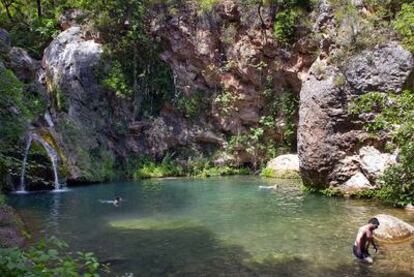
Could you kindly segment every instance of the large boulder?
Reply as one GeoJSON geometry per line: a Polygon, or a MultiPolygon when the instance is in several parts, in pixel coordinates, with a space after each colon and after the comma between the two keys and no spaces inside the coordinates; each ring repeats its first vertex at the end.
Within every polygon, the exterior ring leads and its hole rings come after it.
{"type": "MultiPolygon", "coordinates": [[[[316,187],[341,187],[345,190],[363,189],[365,187],[375,187],[377,178],[387,167],[395,162],[395,155],[381,153],[378,149],[368,145],[373,144],[372,137],[361,128],[361,119],[355,119],[348,112],[350,102],[357,96],[370,91],[389,92],[400,92],[410,81],[414,65],[412,54],[395,42],[391,42],[373,49],[365,51],[349,60],[345,69],[341,69],[330,64],[324,59],[315,61],[308,73],[303,79],[300,97],[298,136],[298,149],[301,171],[305,185],[316,187]]],[[[380,139],[373,142],[382,146],[383,144],[380,139]]]]}
{"type": "Polygon", "coordinates": [[[44,51],[42,66],[45,72],[45,82],[52,100],[51,115],[56,124],[56,130],[55,137],[67,156],[65,160],[69,171],[69,178],[74,180],[81,179],[93,179],[94,168],[89,153],[100,145],[106,147],[111,144],[104,133],[110,122],[111,106],[106,97],[105,91],[97,79],[96,72],[103,50],[102,45],[92,40],[87,40],[83,35],[82,27],[74,26],[69,28],[57,36],[44,51]]]}
{"type": "Polygon", "coordinates": [[[373,180],[377,178],[383,173],[385,169],[392,165],[396,163],[396,155],[387,153],[382,153],[373,146],[364,146],[359,151],[359,164],[362,171],[369,177],[373,180]]]}
{"type": "Polygon", "coordinates": [[[393,216],[388,215],[384,214],[380,214],[375,216],[380,222],[379,228],[374,231],[374,235],[376,239],[380,240],[380,241],[393,243],[398,242],[409,240],[414,238],[414,227],[407,223],[393,216]]]}
{"type": "Polygon", "coordinates": [[[281,155],[273,159],[268,162],[266,168],[265,167],[266,176],[277,178],[299,178],[299,159],[297,154],[284,154],[286,155],[281,155]]]}
{"type": "Polygon", "coordinates": [[[414,64],[412,54],[396,42],[392,42],[387,44],[378,46],[373,50],[365,50],[359,55],[353,58],[347,63],[347,67],[345,73],[347,79],[351,86],[358,92],[368,92],[372,91],[391,92],[397,92],[401,91],[408,78],[412,72],[414,64]]]}

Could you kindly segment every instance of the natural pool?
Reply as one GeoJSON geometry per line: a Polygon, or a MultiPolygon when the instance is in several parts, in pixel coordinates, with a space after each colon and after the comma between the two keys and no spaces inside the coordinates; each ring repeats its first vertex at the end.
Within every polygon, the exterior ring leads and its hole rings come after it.
{"type": "Polygon", "coordinates": [[[136,183],[112,183],[74,188],[62,193],[39,193],[10,196],[9,203],[17,209],[28,224],[30,230],[39,236],[54,235],[66,241],[76,250],[93,251],[103,261],[110,262],[113,276],[132,273],[136,276],[414,276],[414,243],[410,242],[394,245],[380,245],[380,251],[375,256],[374,265],[361,264],[354,260],[351,249],[358,227],[364,224],[371,217],[379,213],[391,214],[414,224],[414,214],[364,201],[327,198],[302,192],[299,185],[287,180],[268,180],[244,176],[238,177],[199,179],[173,179],[147,180],[136,183]],[[126,199],[119,208],[98,200],[113,199],[117,194],[126,199]],[[257,189],[261,186],[279,184],[278,189],[272,192],[257,189]]]}

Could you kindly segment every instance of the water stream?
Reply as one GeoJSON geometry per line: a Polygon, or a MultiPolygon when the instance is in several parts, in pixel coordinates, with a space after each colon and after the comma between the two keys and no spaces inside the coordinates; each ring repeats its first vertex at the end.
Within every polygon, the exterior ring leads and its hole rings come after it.
{"type": "Polygon", "coordinates": [[[392,245],[380,244],[380,251],[374,255],[374,265],[361,264],[352,257],[351,249],[358,227],[366,223],[369,218],[380,213],[391,214],[414,224],[414,215],[402,210],[387,207],[368,201],[327,198],[317,195],[303,193],[296,182],[282,180],[266,180],[255,177],[228,177],[230,178],[149,180],[136,183],[126,183],[122,182],[74,188],[65,193],[36,193],[9,197],[9,203],[16,207],[36,237],[54,235],[68,242],[74,250],[89,251],[96,253],[100,260],[111,264],[112,271],[111,276],[120,276],[126,273],[132,273],[136,276],[412,276],[414,271],[414,242],[392,245]],[[119,195],[125,199],[118,208],[103,200],[110,200],[119,195]],[[258,186],[264,186],[278,184],[278,188],[274,191],[260,190],[258,186]]]}
{"type": "Polygon", "coordinates": [[[61,186],[59,182],[57,165],[58,161],[58,154],[54,148],[45,140],[42,137],[35,133],[30,133],[28,136],[24,156],[22,163],[22,168],[21,173],[20,184],[19,189],[15,193],[26,193],[25,176],[28,156],[31,145],[33,141],[40,143],[46,151],[47,154],[51,162],[54,176],[54,190],[60,190],[61,186]]]}

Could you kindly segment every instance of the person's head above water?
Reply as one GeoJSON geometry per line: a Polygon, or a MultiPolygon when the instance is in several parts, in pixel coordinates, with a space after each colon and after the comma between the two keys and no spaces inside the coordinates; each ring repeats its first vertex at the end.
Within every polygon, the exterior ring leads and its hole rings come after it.
{"type": "Polygon", "coordinates": [[[372,225],[371,226],[371,229],[377,229],[380,224],[378,219],[374,217],[374,218],[369,219],[368,224],[372,225]]]}
{"type": "Polygon", "coordinates": [[[121,201],[123,199],[119,196],[116,196],[115,200],[117,201],[121,201]]]}

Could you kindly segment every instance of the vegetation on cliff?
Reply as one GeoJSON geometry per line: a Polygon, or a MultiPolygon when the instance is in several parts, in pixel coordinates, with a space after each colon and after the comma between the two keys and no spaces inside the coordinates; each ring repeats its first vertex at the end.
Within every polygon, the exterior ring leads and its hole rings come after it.
{"type": "Polygon", "coordinates": [[[414,93],[407,90],[399,94],[383,93],[374,92],[363,95],[357,98],[351,108],[351,112],[356,115],[363,114],[370,114],[374,116],[365,123],[365,129],[370,132],[375,136],[387,135],[387,142],[385,146],[385,150],[398,152],[398,163],[386,170],[380,180],[381,185],[379,189],[366,193],[369,196],[373,196],[386,202],[391,203],[397,206],[404,206],[414,202],[414,160],[411,158],[414,150],[414,123],[413,119],[414,109],[414,93]]]}

